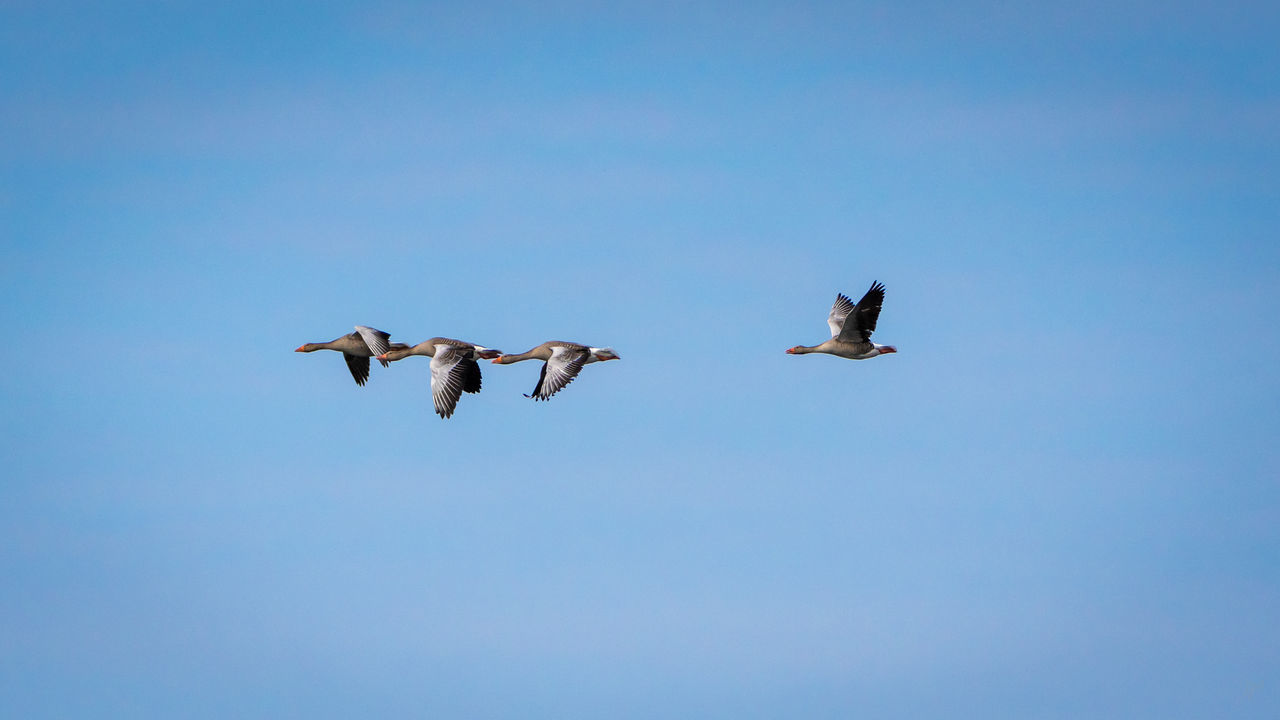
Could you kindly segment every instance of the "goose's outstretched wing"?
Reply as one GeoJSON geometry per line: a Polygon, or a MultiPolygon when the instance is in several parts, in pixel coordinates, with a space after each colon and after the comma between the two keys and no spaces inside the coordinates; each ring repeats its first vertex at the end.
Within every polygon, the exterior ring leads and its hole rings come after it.
{"type": "Polygon", "coordinates": [[[833,338],[839,335],[847,317],[854,308],[852,301],[847,296],[838,293],[837,298],[828,316],[828,324],[833,338]]]}
{"type": "Polygon", "coordinates": [[[873,282],[872,286],[858,303],[847,315],[842,327],[836,337],[843,342],[856,343],[869,342],[877,322],[885,296],[885,286],[877,282],[873,282]]]}
{"type": "Polygon", "coordinates": [[[437,345],[434,356],[430,362],[432,395],[436,413],[443,418],[449,418],[454,412],[462,391],[474,385],[475,389],[468,392],[477,392],[479,385],[478,368],[466,349],[445,345],[437,345]],[[474,371],[474,377],[470,374],[474,371]]]}
{"type": "MultiPolygon", "coordinates": [[[[390,334],[367,326],[355,326],[356,331],[367,346],[371,352],[371,356],[376,357],[385,353],[391,349],[389,343],[390,334]]],[[[384,367],[388,367],[388,362],[384,360],[379,360],[384,367]]]]}
{"type": "Polygon", "coordinates": [[[363,386],[368,379],[370,372],[370,364],[368,356],[356,356],[344,352],[343,357],[357,385],[363,386]]]}
{"type": "Polygon", "coordinates": [[[538,383],[530,397],[536,400],[547,400],[574,380],[590,356],[586,348],[571,348],[557,345],[552,352],[552,357],[543,365],[538,383]]]}

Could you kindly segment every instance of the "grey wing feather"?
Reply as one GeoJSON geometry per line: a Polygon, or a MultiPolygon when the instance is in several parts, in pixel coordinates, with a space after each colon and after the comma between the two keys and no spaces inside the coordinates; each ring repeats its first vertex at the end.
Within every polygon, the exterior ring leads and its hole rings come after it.
{"type": "Polygon", "coordinates": [[[573,349],[560,346],[554,350],[551,358],[544,364],[538,385],[532,396],[536,400],[547,400],[574,380],[588,359],[589,353],[583,349],[573,349]]]}
{"type": "MultiPolygon", "coordinates": [[[[367,326],[355,326],[355,329],[363,340],[371,352],[372,357],[376,357],[385,353],[390,350],[389,340],[390,334],[367,326]]],[[[388,364],[386,361],[381,361],[385,368],[388,364]]]]}
{"type": "Polygon", "coordinates": [[[842,294],[838,294],[837,298],[829,314],[828,323],[833,338],[839,335],[845,323],[847,317],[854,307],[853,303],[849,298],[842,294]]]}
{"type": "Polygon", "coordinates": [[[474,365],[474,361],[469,360],[458,348],[452,346],[438,345],[435,354],[430,363],[432,396],[436,412],[443,418],[449,418],[454,412],[467,380],[468,374],[468,365],[474,365]]]}

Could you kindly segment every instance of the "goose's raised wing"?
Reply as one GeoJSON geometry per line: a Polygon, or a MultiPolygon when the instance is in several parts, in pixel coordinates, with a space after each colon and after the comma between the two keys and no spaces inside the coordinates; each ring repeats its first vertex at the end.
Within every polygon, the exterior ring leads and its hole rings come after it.
{"type": "Polygon", "coordinates": [[[871,287],[858,303],[849,313],[836,337],[839,341],[851,343],[869,342],[876,325],[885,294],[885,285],[874,281],[871,287]]]}
{"type": "Polygon", "coordinates": [[[845,323],[847,317],[854,308],[852,301],[846,296],[842,294],[838,294],[837,298],[828,316],[828,324],[833,338],[838,336],[845,323]]]}
{"type": "MultiPolygon", "coordinates": [[[[389,343],[390,334],[367,326],[355,326],[355,330],[368,347],[373,357],[376,357],[385,353],[391,349],[389,343]]],[[[389,365],[386,360],[379,360],[385,368],[389,365]]]]}

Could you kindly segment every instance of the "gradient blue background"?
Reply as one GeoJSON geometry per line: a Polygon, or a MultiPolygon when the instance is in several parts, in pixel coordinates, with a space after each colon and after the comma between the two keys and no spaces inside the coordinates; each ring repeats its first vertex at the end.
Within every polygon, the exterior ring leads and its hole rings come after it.
{"type": "Polygon", "coordinates": [[[1280,15],[1274,3],[528,3],[18,3],[0,4],[0,295],[10,348],[0,387],[0,713],[6,717],[881,718],[1264,718],[1280,707],[1280,336],[1280,15]],[[552,338],[615,346],[623,361],[592,366],[548,404],[528,401],[538,365],[485,366],[484,389],[444,422],[431,413],[426,360],[411,357],[356,388],[338,354],[291,351],[350,331],[367,323],[412,343],[440,333],[516,352],[552,338]],[[782,353],[826,338],[825,316],[838,290],[858,298],[875,279],[889,288],[876,337],[901,353],[865,363],[782,353]]]}

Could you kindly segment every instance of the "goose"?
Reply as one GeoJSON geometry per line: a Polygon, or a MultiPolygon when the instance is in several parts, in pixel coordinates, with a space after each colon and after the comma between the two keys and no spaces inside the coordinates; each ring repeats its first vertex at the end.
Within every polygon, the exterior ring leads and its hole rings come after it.
{"type": "Polygon", "coordinates": [[[525,396],[538,400],[547,400],[557,392],[572,382],[584,365],[595,362],[621,359],[612,348],[598,348],[570,342],[548,341],[524,353],[507,355],[500,355],[491,361],[496,364],[509,364],[531,359],[545,360],[538,382],[531,395],[525,396]]]}
{"type": "Polygon", "coordinates": [[[450,338],[436,337],[411,347],[405,345],[390,350],[378,356],[379,361],[392,362],[413,355],[420,355],[432,358],[430,365],[432,395],[436,413],[442,418],[447,419],[453,414],[462,392],[475,393],[480,392],[482,377],[476,358],[490,359],[499,358],[501,351],[450,338]]]}
{"type": "Polygon", "coordinates": [[[832,333],[831,338],[816,346],[796,346],[786,350],[788,354],[824,353],[855,360],[866,359],[897,352],[896,347],[871,342],[870,337],[875,328],[884,298],[884,285],[874,281],[872,286],[855,306],[847,296],[838,294],[827,321],[832,333]]]}
{"type": "MultiPolygon", "coordinates": [[[[363,386],[369,377],[370,367],[369,359],[387,352],[393,347],[389,342],[390,334],[367,326],[355,326],[355,332],[340,337],[326,343],[307,343],[296,348],[295,352],[313,352],[319,350],[333,350],[342,352],[347,365],[357,385],[363,386]]],[[[379,360],[385,368],[389,364],[384,360],[379,360]]]]}

